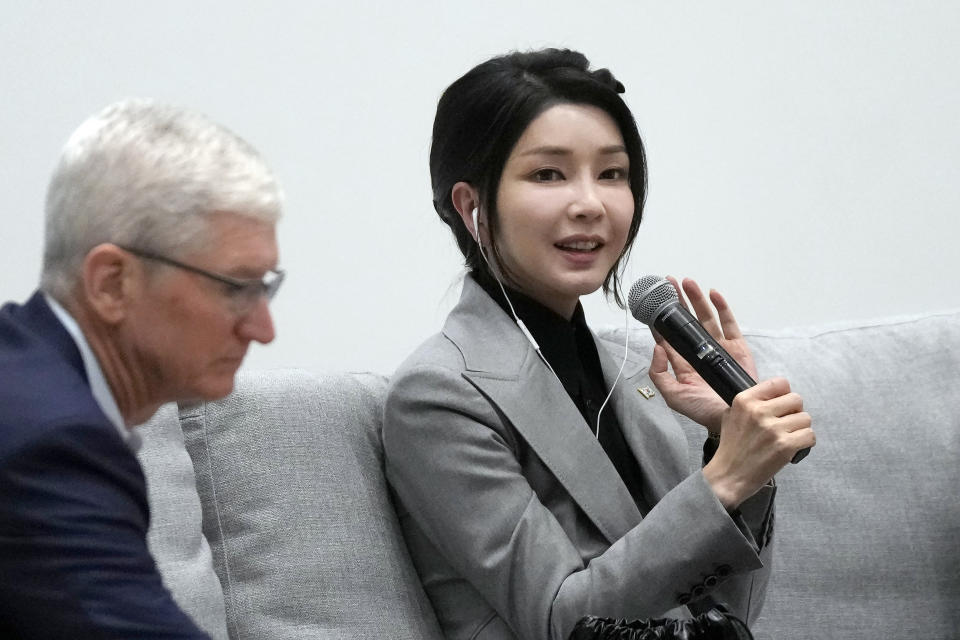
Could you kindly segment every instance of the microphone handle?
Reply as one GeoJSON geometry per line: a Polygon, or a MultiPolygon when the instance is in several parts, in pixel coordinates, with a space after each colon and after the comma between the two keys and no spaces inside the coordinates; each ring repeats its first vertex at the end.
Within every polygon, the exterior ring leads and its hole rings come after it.
{"type": "MultiPolygon", "coordinates": [[[[730,406],[736,394],[756,385],[756,382],[737,362],[703,327],[696,318],[680,304],[670,306],[654,320],[653,326],[667,341],[697,372],[720,397],[730,406]]],[[[790,463],[797,464],[811,451],[809,447],[797,452],[790,463]]]]}

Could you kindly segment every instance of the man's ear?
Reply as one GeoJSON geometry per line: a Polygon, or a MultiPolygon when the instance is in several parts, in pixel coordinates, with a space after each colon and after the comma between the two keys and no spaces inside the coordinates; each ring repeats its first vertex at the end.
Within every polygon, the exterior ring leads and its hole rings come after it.
{"type": "Polygon", "coordinates": [[[87,253],[83,261],[81,290],[84,304],[104,322],[111,325],[120,323],[126,316],[131,298],[135,295],[144,275],[142,267],[133,255],[110,243],[105,243],[96,246],[87,253]]]}
{"type": "Polygon", "coordinates": [[[451,191],[452,204],[459,214],[465,227],[475,240],[478,239],[479,230],[474,225],[473,210],[480,206],[479,194],[475,188],[467,182],[462,181],[455,184],[451,191]]]}

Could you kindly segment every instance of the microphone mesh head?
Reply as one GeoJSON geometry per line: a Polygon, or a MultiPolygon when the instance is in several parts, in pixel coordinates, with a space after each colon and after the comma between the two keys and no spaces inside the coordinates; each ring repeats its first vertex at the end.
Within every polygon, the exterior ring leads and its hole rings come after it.
{"type": "Polygon", "coordinates": [[[628,305],[634,318],[650,326],[657,315],[658,310],[667,303],[678,301],[677,292],[673,285],[665,279],[654,275],[646,275],[635,282],[630,290],[628,298],[628,305]]]}

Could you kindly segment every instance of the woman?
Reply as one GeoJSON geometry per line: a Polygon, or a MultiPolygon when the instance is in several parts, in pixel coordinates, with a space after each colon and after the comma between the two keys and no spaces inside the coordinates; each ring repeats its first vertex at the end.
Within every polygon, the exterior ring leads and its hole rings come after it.
{"type": "MultiPolygon", "coordinates": [[[[441,333],[426,341],[395,373],[387,397],[383,430],[387,475],[397,497],[401,523],[413,558],[447,638],[564,639],[583,615],[635,618],[690,615],[709,593],[746,619],[759,612],[769,571],[775,473],[800,449],[814,443],[810,420],[785,380],[768,380],[739,395],[731,410],[668,347],[657,345],[648,373],[629,359],[605,409],[600,410],[617,375],[621,356],[608,354],[586,326],[578,298],[602,287],[622,304],[618,272],[640,224],[646,181],[643,147],[632,116],[618,94],[624,87],[606,70],[590,71],[587,59],[574,51],[545,50],[497,57],[474,68],[448,88],[438,104],[430,161],[436,211],[452,229],[469,268],[460,302],[450,314],[441,333]],[[687,470],[686,440],[667,404],[721,436],[704,450],[714,454],[701,470],[687,470]],[[652,380],[662,394],[648,400],[636,392],[652,380]]],[[[683,288],[706,327],[753,373],[753,362],[723,297],[710,293],[720,319],[694,282],[686,281],[683,288]]]]}

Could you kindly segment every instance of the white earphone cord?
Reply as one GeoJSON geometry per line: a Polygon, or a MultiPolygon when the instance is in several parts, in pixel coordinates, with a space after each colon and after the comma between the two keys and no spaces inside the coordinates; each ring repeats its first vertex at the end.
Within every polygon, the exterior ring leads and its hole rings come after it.
{"type": "Polygon", "coordinates": [[[624,313],[625,322],[624,327],[624,356],[616,378],[609,391],[606,398],[601,406],[597,416],[597,423],[595,436],[599,441],[600,419],[603,410],[609,401],[616,386],[622,376],[628,354],[629,342],[629,322],[628,307],[624,306],[624,313]]]}
{"type": "Polygon", "coordinates": [[[475,237],[481,255],[499,286],[510,309],[510,311],[516,323],[524,335],[531,344],[537,354],[559,381],[559,378],[554,370],[543,354],[538,344],[530,331],[518,316],[504,286],[497,275],[486,255],[482,244],[479,239],[479,230],[477,224],[477,209],[473,209],[473,217],[475,233],[475,237]]]}
{"type": "MultiPolygon", "coordinates": [[[[480,253],[498,284],[510,309],[512,315],[516,323],[541,359],[555,376],[562,386],[562,382],[549,362],[543,354],[538,344],[530,331],[518,316],[503,284],[500,280],[486,255],[482,244],[479,239],[478,216],[478,209],[474,208],[472,214],[474,226],[474,234],[480,253]]],[[[594,434],[599,440],[600,421],[602,412],[608,403],[617,384],[622,376],[628,354],[629,340],[629,316],[627,307],[624,306],[624,332],[625,336],[624,355],[618,374],[598,412],[596,428],[594,434]]]]}

